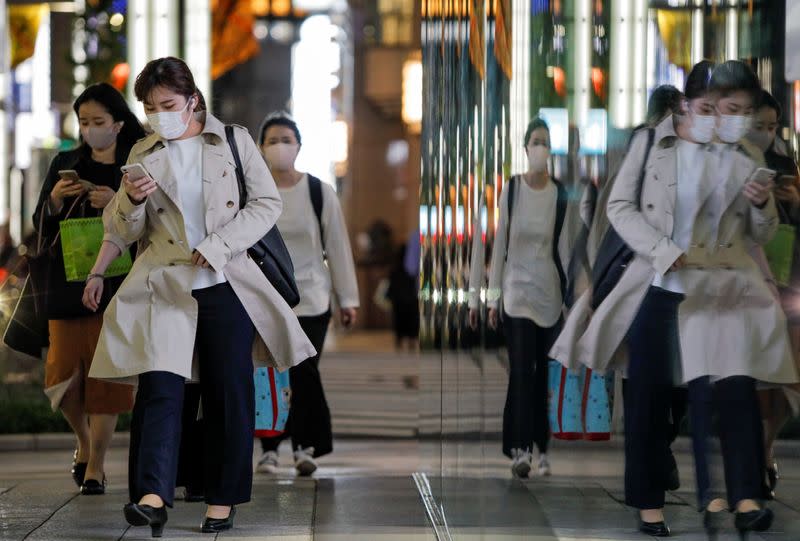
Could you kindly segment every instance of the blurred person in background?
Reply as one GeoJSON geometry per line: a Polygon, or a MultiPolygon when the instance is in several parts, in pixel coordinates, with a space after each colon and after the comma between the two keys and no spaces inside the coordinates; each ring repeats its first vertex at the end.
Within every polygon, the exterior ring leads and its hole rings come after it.
{"type": "MultiPolygon", "coordinates": [[[[522,142],[528,157],[528,168],[525,173],[512,177],[499,198],[500,212],[490,270],[488,301],[488,325],[497,329],[501,318],[506,337],[510,366],[509,381],[503,419],[503,453],[512,460],[512,474],[519,478],[527,478],[532,468],[534,443],[539,453],[537,470],[540,475],[550,475],[551,470],[547,454],[550,435],[548,412],[548,352],[560,328],[565,276],[558,248],[566,212],[567,192],[548,172],[551,146],[549,126],[542,118],[535,118],[529,124],[522,142]]],[[[477,320],[477,312],[475,308],[471,312],[471,324],[477,320]]]]}
{"type": "MultiPolygon", "coordinates": [[[[777,185],[774,192],[781,223],[794,227],[797,233],[800,225],[800,195],[797,164],[785,154],[784,144],[778,134],[782,112],[781,107],[771,94],[762,90],[759,105],[754,115],[752,126],[746,138],[763,153],[766,166],[777,172],[777,185]]],[[[774,442],[781,430],[792,414],[789,398],[794,396],[788,387],[762,384],[759,391],[762,418],[764,423],[765,451],[768,492],[769,496],[773,498],[778,479],[778,466],[773,453],[774,442]]],[[[779,297],[788,321],[793,354],[796,364],[800,358],[800,243],[795,239],[789,284],[779,287],[779,297]]]]}
{"type": "Polygon", "coordinates": [[[105,294],[100,298],[96,312],[82,305],[84,283],[67,282],[61,242],[54,242],[59,232],[59,223],[66,218],[99,217],[120,186],[122,177],[120,166],[124,165],[135,142],[144,136],[145,132],[119,92],[106,82],[88,86],[72,105],[79,122],[81,143],[77,149],[59,153],[53,160],[44,183],[32,221],[47,245],[52,244],[48,283],[45,302],[49,327],[50,345],[45,368],[45,390],[54,409],[59,407],[79,440],[72,466],[72,476],[84,495],[105,494],[104,460],[116,426],[118,414],[130,411],[133,406],[133,392],[130,386],[93,379],[88,376],[101,330],[104,310],[125,277],[107,278],[105,294]],[[60,177],[59,171],[75,170],[81,179],[91,183],[95,186],[90,189],[72,179],[60,177]]]}
{"type": "Polygon", "coordinates": [[[273,112],[264,119],[258,133],[259,147],[277,185],[283,204],[283,210],[277,223],[294,265],[296,282],[301,298],[300,303],[294,310],[303,329],[316,350],[316,354],[290,369],[291,405],[285,433],[281,436],[261,439],[263,453],[257,464],[256,472],[274,474],[279,466],[278,448],[285,437],[291,438],[295,468],[300,476],[311,476],[318,467],[316,459],[333,452],[331,417],[322,383],[319,365],[331,317],[331,306],[334,299],[339,307],[339,320],[346,329],[355,325],[359,303],[359,293],[350,241],[343,213],[336,193],[332,187],[309,174],[297,171],[295,164],[302,143],[301,134],[294,120],[282,112],[273,112]]]}

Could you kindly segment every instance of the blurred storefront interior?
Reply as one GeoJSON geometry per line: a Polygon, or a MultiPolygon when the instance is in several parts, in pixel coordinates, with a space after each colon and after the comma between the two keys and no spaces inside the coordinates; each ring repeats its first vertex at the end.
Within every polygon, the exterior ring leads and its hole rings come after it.
{"type": "Polygon", "coordinates": [[[168,55],[179,56],[188,62],[212,111],[227,122],[244,125],[255,135],[262,118],[272,110],[285,109],[297,120],[305,142],[297,165],[335,186],[342,198],[357,258],[364,310],[361,324],[368,328],[388,326],[388,315],[371,302],[376,286],[386,276],[396,250],[417,227],[419,182],[419,136],[422,110],[419,0],[86,0],[51,2],[23,0],[0,0],[0,217],[0,227],[8,232],[5,249],[21,246],[32,232],[31,216],[48,163],[57,151],[75,146],[78,129],[70,104],[88,83],[108,81],[125,94],[143,120],[143,111],[132,95],[132,80],[150,59],[168,55]]]}
{"type": "MultiPolygon", "coordinates": [[[[550,124],[552,146],[551,173],[565,184],[571,196],[561,241],[574,241],[580,228],[579,201],[589,183],[601,186],[616,169],[633,127],[644,121],[648,96],[655,87],[669,83],[682,89],[689,70],[697,60],[744,59],[755,68],[766,90],[772,92],[784,109],[780,133],[797,156],[800,124],[800,82],[796,81],[797,49],[787,45],[787,2],[759,0],[423,0],[422,7],[423,116],[421,142],[423,150],[420,207],[422,250],[420,303],[422,323],[421,433],[428,437],[433,477],[483,477],[488,463],[497,462],[508,367],[501,337],[486,327],[486,272],[473,272],[489,264],[498,215],[499,196],[510,177],[527,170],[524,135],[529,120],[538,114],[550,124]],[[468,325],[469,299],[477,301],[481,322],[476,333],[468,325]],[[480,282],[470,285],[470,276],[484,276],[480,282]]],[[[449,493],[445,483],[430,481],[435,496],[452,508],[459,507],[459,493],[449,493]]]]}

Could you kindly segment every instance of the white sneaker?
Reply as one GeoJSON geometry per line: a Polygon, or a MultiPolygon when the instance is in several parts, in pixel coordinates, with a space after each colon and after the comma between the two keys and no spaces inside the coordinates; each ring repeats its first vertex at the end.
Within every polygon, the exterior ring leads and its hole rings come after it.
{"type": "Polygon", "coordinates": [[[307,477],[312,475],[316,471],[318,467],[313,457],[315,449],[312,447],[304,449],[299,447],[294,454],[295,464],[295,468],[301,477],[307,477]]]}
{"type": "Polygon", "coordinates": [[[539,458],[538,468],[538,472],[540,476],[551,476],[551,468],[546,454],[542,453],[539,458]]]}
{"type": "Polygon", "coordinates": [[[256,471],[257,473],[270,474],[277,474],[279,463],[279,456],[277,452],[273,451],[265,451],[262,455],[257,464],[256,471]]]}
{"type": "Polygon", "coordinates": [[[512,468],[512,474],[518,478],[528,478],[531,470],[532,456],[529,450],[513,449],[512,454],[513,461],[512,468]]]}

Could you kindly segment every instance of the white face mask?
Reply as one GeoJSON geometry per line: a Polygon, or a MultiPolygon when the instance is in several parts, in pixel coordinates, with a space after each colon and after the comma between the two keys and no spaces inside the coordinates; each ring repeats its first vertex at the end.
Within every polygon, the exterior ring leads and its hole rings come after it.
{"type": "Polygon", "coordinates": [[[101,151],[110,148],[116,141],[117,136],[121,129],[123,123],[115,123],[108,127],[100,126],[81,127],[80,131],[81,135],[86,144],[94,150],[101,151]]]}
{"type": "Polygon", "coordinates": [[[280,143],[267,146],[264,150],[264,157],[270,168],[279,171],[287,171],[291,170],[299,152],[299,145],[293,144],[280,143]]]}
{"type": "Polygon", "coordinates": [[[691,120],[691,123],[689,127],[689,134],[694,142],[702,144],[708,143],[712,141],[716,124],[716,117],[712,115],[699,115],[690,111],[689,116],[691,120]]]}
{"type": "Polygon", "coordinates": [[[527,152],[529,166],[529,170],[533,172],[540,173],[547,170],[550,153],[549,148],[542,145],[536,145],[532,147],[528,147],[527,152]]]}
{"type": "Polygon", "coordinates": [[[735,143],[739,141],[748,133],[750,126],[750,117],[742,115],[720,115],[716,128],[716,132],[720,140],[726,143],[735,143]]]}
{"type": "Polygon", "coordinates": [[[183,115],[193,102],[191,97],[181,111],[168,111],[148,114],[147,117],[151,127],[161,138],[168,140],[173,140],[182,136],[188,128],[191,118],[191,112],[186,120],[183,119],[183,115]]]}

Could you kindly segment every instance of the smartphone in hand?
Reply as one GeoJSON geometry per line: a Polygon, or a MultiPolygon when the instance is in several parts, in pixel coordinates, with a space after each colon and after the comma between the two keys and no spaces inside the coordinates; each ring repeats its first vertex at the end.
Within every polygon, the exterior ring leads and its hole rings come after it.
{"type": "Polygon", "coordinates": [[[749,180],[766,186],[769,182],[775,178],[776,172],[775,170],[770,169],[762,167],[758,167],[753,173],[750,177],[749,180]]]}
{"type": "Polygon", "coordinates": [[[80,178],[78,172],[75,170],[69,169],[71,170],[59,170],[58,173],[59,177],[63,179],[68,180],[75,183],[80,182],[80,178]]]}
{"type": "Polygon", "coordinates": [[[142,164],[138,163],[132,163],[134,164],[123,165],[121,168],[121,172],[129,174],[129,181],[134,181],[144,177],[149,176],[146,170],[142,164]]]}

